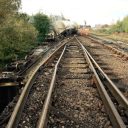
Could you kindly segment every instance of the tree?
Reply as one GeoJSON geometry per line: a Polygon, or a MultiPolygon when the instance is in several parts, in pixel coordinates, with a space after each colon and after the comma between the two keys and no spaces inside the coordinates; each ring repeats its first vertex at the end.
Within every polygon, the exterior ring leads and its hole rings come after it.
{"type": "Polygon", "coordinates": [[[16,18],[19,19],[26,21],[24,22],[29,22],[30,16],[28,14],[24,13],[18,13],[20,14],[16,15],[16,18]]]}
{"type": "Polygon", "coordinates": [[[124,32],[128,32],[128,16],[127,16],[123,19],[122,24],[124,32]]]}
{"type": "Polygon", "coordinates": [[[0,23],[1,23],[8,17],[6,16],[11,16],[18,12],[18,8],[19,9],[21,4],[21,0],[0,0],[0,23]]]}
{"type": "Polygon", "coordinates": [[[14,18],[16,19],[12,18],[14,19],[7,19],[12,21],[5,25],[7,26],[2,26],[0,32],[0,61],[3,63],[11,61],[17,58],[17,57],[19,58],[25,56],[25,55],[32,47],[36,45],[36,38],[37,32],[33,26],[29,23],[26,21],[25,23],[24,19],[20,19],[14,18]]]}
{"type": "Polygon", "coordinates": [[[21,1],[22,0],[0,0],[0,64],[5,63],[11,61],[16,58],[19,57],[19,58],[23,57],[26,53],[27,52],[36,44],[35,41],[37,33],[37,32],[34,26],[28,22],[29,18],[30,17],[26,14],[20,13],[18,11],[20,7],[21,1]]]}
{"type": "Polygon", "coordinates": [[[48,33],[49,33],[51,25],[50,20],[47,15],[46,15],[42,13],[38,13],[33,17],[34,19],[33,23],[35,27],[38,31],[38,35],[37,38],[39,42],[42,42],[45,38],[48,33]]]}

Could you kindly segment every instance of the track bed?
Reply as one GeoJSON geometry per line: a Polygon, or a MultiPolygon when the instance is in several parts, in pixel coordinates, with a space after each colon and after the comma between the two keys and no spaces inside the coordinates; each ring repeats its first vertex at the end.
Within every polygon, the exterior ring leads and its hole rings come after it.
{"type": "Polygon", "coordinates": [[[110,125],[107,114],[105,112],[103,104],[97,91],[96,86],[93,82],[92,75],[92,73],[84,57],[82,50],[76,42],[68,45],[59,67],[58,74],[57,82],[51,109],[49,119],[48,126],[49,128],[56,127],[61,127],[65,128],[69,127],[76,128],[90,128],[99,127],[97,128],[103,127],[106,125],[110,125]]]}

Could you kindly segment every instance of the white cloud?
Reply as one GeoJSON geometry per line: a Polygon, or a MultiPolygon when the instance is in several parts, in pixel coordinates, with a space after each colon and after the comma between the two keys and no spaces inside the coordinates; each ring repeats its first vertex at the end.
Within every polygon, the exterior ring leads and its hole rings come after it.
{"type": "Polygon", "coordinates": [[[27,12],[29,14],[34,14],[38,12],[39,11],[43,11],[44,13],[53,14],[59,14],[63,13],[65,17],[69,18],[72,20],[74,20],[80,23],[85,23],[82,21],[86,20],[88,24],[94,25],[100,23],[104,24],[105,23],[111,23],[114,19],[114,21],[123,17],[128,14],[128,0],[22,0],[22,8],[23,12],[27,12]]]}

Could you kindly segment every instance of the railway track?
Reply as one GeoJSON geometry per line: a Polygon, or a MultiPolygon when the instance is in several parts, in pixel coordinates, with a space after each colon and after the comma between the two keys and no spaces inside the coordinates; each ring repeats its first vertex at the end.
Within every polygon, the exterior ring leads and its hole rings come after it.
{"type": "Polygon", "coordinates": [[[35,71],[36,66],[38,66],[38,65],[42,60],[43,59],[45,58],[50,54],[57,48],[55,47],[59,47],[60,44],[63,43],[64,40],[58,43],[55,43],[57,44],[50,47],[45,51],[39,54],[32,63],[28,64],[30,65],[17,73],[17,74],[21,75],[25,75],[23,76],[27,79],[32,73],[34,69],[35,71]]]}
{"type": "MultiPolygon", "coordinates": [[[[24,71],[23,69],[22,74],[20,71],[20,74],[24,75],[25,79],[24,78],[24,82],[25,84],[26,82],[25,87],[27,83],[29,83],[30,80],[32,75],[33,75],[37,72],[36,71],[40,66],[41,65],[51,58],[52,54],[54,54],[54,52],[55,52],[57,48],[59,48],[69,40],[70,39],[66,39],[62,41],[54,46],[50,49],[45,52],[45,53],[38,56],[36,61],[33,61],[35,62],[31,64],[29,68],[27,67],[24,71]]],[[[13,112],[14,107],[18,101],[19,98],[21,94],[23,89],[24,89],[24,85],[17,93],[17,94],[10,103],[9,103],[1,114],[0,117],[0,127],[5,127],[6,122],[7,122],[10,117],[12,112],[13,112]]]]}
{"type": "Polygon", "coordinates": [[[126,57],[127,56],[123,54],[125,53],[118,54],[120,53],[119,49],[118,52],[114,52],[116,51],[111,49],[113,48],[108,47],[107,45],[100,42],[98,42],[94,39],[80,37],[79,39],[81,40],[83,44],[95,59],[100,66],[104,71],[111,79],[115,84],[116,82],[117,87],[123,92],[125,93],[126,91],[126,97],[128,97],[127,93],[128,91],[128,84],[127,86],[128,80],[128,74],[127,69],[128,71],[128,65],[126,57]]]}
{"type": "Polygon", "coordinates": [[[60,127],[85,128],[101,127],[105,127],[124,128],[128,127],[127,115],[128,107],[128,102],[127,100],[118,89],[116,86],[102,70],[87,50],[76,37],[71,40],[66,42],[59,48],[47,59],[41,63],[38,67],[33,73],[25,86],[11,116],[6,128],[25,127],[35,127],[39,128],[48,127],[60,127]]]}
{"type": "Polygon", "coordinates": [[[69,44],[67,44],[66,49],[61,62],[60,61],[60,66],[58,70],[58,75],[56,87],[55,91],[53,95],[53,102],[51,108],[48,125],[47,127],[71,127],[73,128],[78,127],[83,128],[85,127],[92,128],[96,126],[99,127],[103,127],[108,121],[107,115],[104,111],[103,113],[99,111],[99,105],[100,103],[102,109],[104,109],[104,107],[100,98],[95,97],[99,95],[97,91],[97,90],[93,84],[92,78],[93,74],[90,69],[86,59],[84,58],[84,54],[82,49],[80,45],[78,44],[77,44],[76,40],[72,40],[74,41],[69,44]]]}
{"type": "Polygon", "coordinates": [[[102,42],[108,45],[112,48],[112,47],[116,49],[116,50],[120,50],[120,52],[125,53],[127,54],[128,52],[128,44],[124,42],[120,41],[115,41],[110,39],[106,39],[102,37],[100,37],[96,35],[91,34],[90,37],[91,37],[96,40],[100,42],[102,42]]]}
{"type": "Polygon", "coordinates": [[[97,42],[107,48],[113,51],[113,53],[114,53],[122,57],[123,58],[125,59],[123,60],[128,60],[128,56],[127,52],[128,54],[128,49],[127,44],[126,44],[115,42],[110,41],[99,38],[94,36],[90,36],[89,38],[94,41],[97,42]],[[123,45],[125,46],[120,46],[123,45]]]}

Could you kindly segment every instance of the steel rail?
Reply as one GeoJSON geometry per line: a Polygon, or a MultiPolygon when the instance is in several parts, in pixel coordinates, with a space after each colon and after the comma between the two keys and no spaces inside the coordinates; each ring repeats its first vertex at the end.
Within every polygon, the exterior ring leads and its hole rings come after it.
{"type": "Polygon", "coordinates": [[[111,80],[107,75],[104,71],[103,73],[103,71],[100,67],[92,57],[87,50],[87,53],[98,69],[106,79],[109,83],[111,85],[110,87],[107,83],[107,86],[108,88],[116,99],[118,103],[119,103],[126,109],[128,109],[128,101],[125,97],[117,87],[111,80]]]}
{"type": "Polygon", "coordinates": [[[99,41],[93,38],[94,37],[89,37],[89,39],[90,39],[97,42],[106,47],[109,49],[110,49],[115,53],[119,55],[120,55],[127,60],[128,60],[128,54],[113,47],[103,43],[101,42],[103,41],[99,41]]]}
{"type": "Polygon", "coordinates": [[[34,60],[35,61],[28,66],[28,67],[23,70],[18,72],[17,74],[20,75],[26,74],[26,73],[31,71],[33,68],[34,66],[35,68],[35,64],[36,65],[41,61],[42,57],[44,57],[50,50],[55,48],[55,47],[59,46],[59,44],[60,44],[64,41],[60,41],[62,42],[58,42],[60,43],[58,44],[55,46],[53,46],[45,51],[45,52],[40,53],[40,55],[36,58],[38,59],[34,60]]]}
{"type": "Polygon", "coordinates": [[[126,127],[123,121],[115,107],[107,92],[104,87],[104,85],[101,80],[94,67],[90,59],[86,49],[76,37],[75,37],[77,41],[78,41],[82,48],[84,52],[86,58],[88,62],[89,63],[92,70],[95,76],[96,83],[99,93],[100,94],[104,104],[107,112],[109,116],[113,126],[116,128],[126,128],[126,127]]]}
{"type": "Polygon", "coordinates": [[[40,67],[48,62],[49,59],[50,61],[50,57],[51,59],[53,55],[57,53],[58,50],[62,48],[65,44],[71,40],[73,39],[71,39],[67,41],[62,44],[51,54],[44,60],[40,62],[38,66],[36,67],[32,73],[32,74],[25,85],[23,90],[16,105],[15,106],[15,107],[10,118],[8,123],[6,127],[7,128],[16,128],[20,119],[22,111],[28,96],[30,90],[32,86],[32,84],[35,78],[40,67]]]}
{"type": "Polygon", "coordinates": [[[48,92],[47,96],[45,100],[41,114],[39,120],[37,124],[37,128],[45,128],[47,124],[47,118],[49,109],[51,104],[52,94],[55,84],[57,69],[58,71],[58,66],[63,55],[65,51],[66,47],[67,46],[65,46],[55,66],[55,67],[52,78],[48,92]]]}
{"type": "Polygon", "coordinates": [[[98,69],[102,74],[107,81],[109,82],[110,86],[107,84],[108,89],[109,89],[112,94],[116,99],[118,103],[122,105],[127,111],[128,109],[128,101],[125,97],[117,87],[107,75],[100,67],[93,58],[87,50],[86,48],[86,51],[88,55],[91,59],[92,61],[98,69]]]}
{"type": "Polygon", "coordinates": [[[27,71],[28,73],[30,69],[31,70],[36,64],[37,66],[37,64],[41,59],[45,54],[46,56],[46,52],[47,54],[51,49],[50,47],[49,49],[45,51],[45,52],[40,54],[36,59],[36,61],[35,59],[33,63],[32,63],[27,67],[21,71],[20,71],[16,74],[21,75],[26,74],[27,71]]]}

